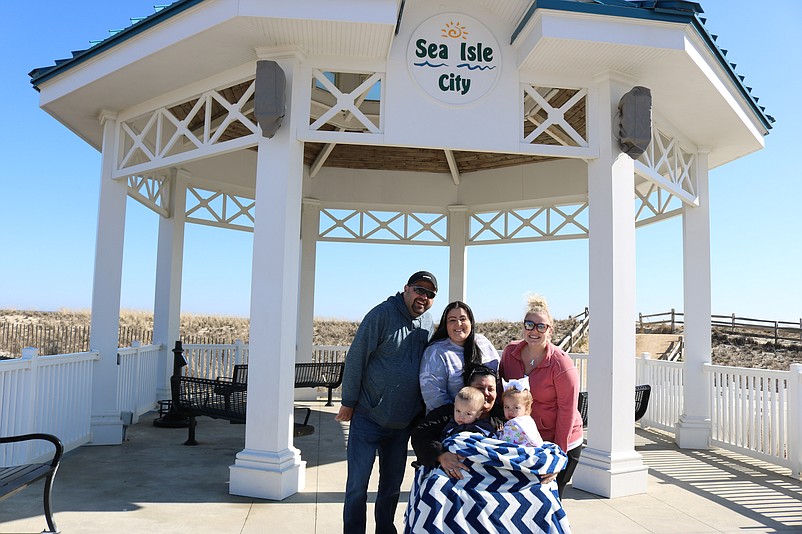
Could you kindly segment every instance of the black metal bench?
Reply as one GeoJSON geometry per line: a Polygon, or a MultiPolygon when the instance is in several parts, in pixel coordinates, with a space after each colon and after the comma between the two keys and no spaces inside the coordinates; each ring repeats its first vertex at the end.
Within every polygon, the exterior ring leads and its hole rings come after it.
{"type": "MultiPolygon", "coordinates": [[[[644,416],[647,409],[651,391],[651,385],[637,385],[635,388],[635,421],[639,421],[644,416]]],[[[578,405],[577,407],[582,417],[583,423],[583,427],[587,427],[588,421],[588,391],[580,391],[578,397],[578,405]]]]}
{"type": "MultiPolygon", "coordinates": [[[[232,377],[219,377],[214,380],[180,375],[171,377],[173,385],[173,403],[178,413],[189,419],[189,434],[185,445],[198,445],[195,437],[196,417],[203,416],[228,420],[232,423],[246,423],[248,364],[239,364],[234,367],[232,377]]],[[[294,438],[314,434],[314,426],[307,424],[311,413],[311,408],[301,407],[307,411],[303,423],[294,423],[294,438]]]]}
{"type": "Polygon", "coordinates": [[[326,406],[332,406],[332,392],[341,385],[343,378],[344,362],[318,362],[314,363],[295,363],[295,388],[311,387],[315,388],[320,387],[324,387],[328,388],[328,398],[326,406]]]}
{"type": "Polygon", "coordinates": [[[40,479],[45,478],[43,503],[45,516],[49,532],[54,533],[58,532],[52,513],[51,504],[51,498],[53,482],[61,458],[63,454],[63,446],[58,437],[49,434],[37,433],[23,435],[0,437],[0,444],[12,443],[25,441],[42,440],[48,441],[54,445],[55,451],[52,459],[47,462],[4,467],[0,467],[0,501],[20,491],[40,479]]]}

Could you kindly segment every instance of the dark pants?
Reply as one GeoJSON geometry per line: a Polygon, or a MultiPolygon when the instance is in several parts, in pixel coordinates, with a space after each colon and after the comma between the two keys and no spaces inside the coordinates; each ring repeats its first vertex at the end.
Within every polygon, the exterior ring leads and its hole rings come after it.
{"type": "Polygon", "coordinates": [[[367,417],[355,412],[350,423],[347,450],[347,477],[343,517],[345,534],[363,534],[366,530],[367,499],[368,485],[376,455],[379,457],[379,483],[375,506],[376,533],[393,534],[397,532],[393,522],[399,498],[401,485],[406,467],[409,435],[409,429],[388,429],[380,426],[367,417]]]}
{"type": "Polygon", "coordinates": [[[582,448],[582,443],[567,452],[568,460],[567,464],[564,470],[560,471],[556,479],[558,486],[558,491],[560,499],[562,500],[564,488],[570,480],[578,464],[582,448]]]}

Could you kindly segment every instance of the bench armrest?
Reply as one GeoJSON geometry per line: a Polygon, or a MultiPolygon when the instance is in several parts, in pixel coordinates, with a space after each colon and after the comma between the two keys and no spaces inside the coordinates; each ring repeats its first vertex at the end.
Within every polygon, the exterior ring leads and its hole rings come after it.
{"type": "Polygon", "coordinates": [[[50,463],[51,467],[56,467],[59,463],[64,451],[63,445],[59,438],[51,434],[39,433],[33,433],[29,434],[19,435],[14,436],[0,437],[0,444],[37,440],[43,440],[48,441],[54,445],[55,449],[54,457],[50,463]]]}

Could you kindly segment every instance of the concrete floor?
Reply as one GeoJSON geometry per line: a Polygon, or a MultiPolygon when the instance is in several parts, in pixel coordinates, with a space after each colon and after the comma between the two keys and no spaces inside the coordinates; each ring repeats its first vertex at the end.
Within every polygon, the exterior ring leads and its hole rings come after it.
{"type": "MultiPolygon", "coordinates": [[[[150,425],[156,414],[149,414],[128,430],[127,441],[120,446],[82,447],[65,455],[56,479],[53,498],[56,523],[63,533],[145,532],[151,534],[196,532],[222,534],[339,533],[342,529],[341,517],[345,475],[345,445],[347,425],[333,421],[336,407],[325,407],[323,401],[313,401],[310,421],[316,428],[315,434],[295,440],[307,463],[306,490],[278,503],[228,495],[229,466],[244,444],[244,426],[200,417],[197,429],[198,447],[182,446],[188,430],[157,428],[150,425]]],[[[607,500],[569,487],[563,502],[574,533],[748,533],[802,532],[802,483],[786,470],[718,449],[707,451],[681,451],[674,446],[671,435],[656,431],[637,429],[637,448],[650,468],[648,494],[607,500]]],[[[42,511],[42,482],[0,502],[0,533],[41,532],[46,526],[42,511]]],[[[397,525],[402,531],[404,507],[413,472],[409,468],[402,489],[402,502],[397,513],[397,525]]],[[[370,490],[375,493],[375,479],[370,490]]]]}

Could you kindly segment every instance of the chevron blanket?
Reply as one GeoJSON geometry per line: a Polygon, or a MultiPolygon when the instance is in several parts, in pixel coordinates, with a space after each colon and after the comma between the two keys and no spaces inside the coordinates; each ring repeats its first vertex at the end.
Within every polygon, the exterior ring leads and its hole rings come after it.
{"type": "Polygon", "coordinates": [[[542,486],[537,475],[558,472],[567,464],[567,455],[556,445],[547,441],[542,447],[522,447],[473,433],[459,433],[444,440],[443,447],[465,457],[464,463],[470,470],[462,480],[451,479],[441,468],[419,468],[416,473],[405,516],[405,533],[447,534],[454,533],[570,533],[568,519],[559,499],[556,482],[542,486]]]}

